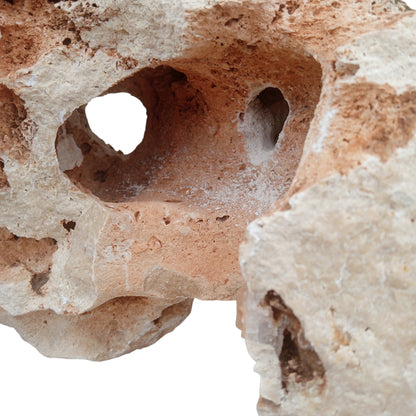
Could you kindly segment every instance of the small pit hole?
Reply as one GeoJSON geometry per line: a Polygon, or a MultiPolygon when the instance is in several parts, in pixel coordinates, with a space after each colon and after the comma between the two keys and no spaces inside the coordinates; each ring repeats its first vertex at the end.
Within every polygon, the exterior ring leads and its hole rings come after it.
{"type": "Polygon", "coordinates": [[[42,287],[49,281],[49,276],[50,272],[48,271],[49,272],[39,273],[33,274],[31,280],[31,286],[33,291],[39,295],[43,295],[42,287]]]}
{"type": "Polygon", "coordinates": [[[81,151],[83,155],[86,155],[91,151],[92,147],[90,144],[85,142],[86,143],[82,143],[82,145],[80,147],[81,151]]]}
{"type": "Polygon", "coordinates": [[[103,170],[98,170],[94,172],[93,176],[93,180],[97,182],[103,183],[106,181],[108,174],[108,172],[103,170]]]}
{"type": "Polygon", "coordinates": [[[224,222],[228,220],[230,218],[229,215],[223,215],[225,216],[217,217],[216,216],[216,221],[220,222],[224,222]]]}
{"type": "Polygon", "coordinates": [[[121,92],[119,93],[112,93],[92,99],[87,105],[85,110],[87,119],[91,130],[103,141],[117,151],[120,151],[125,154],[129,154],[135,150],[138,145],[142,142],[146,127],[147,116],[146,109],[140,100],[128,93],[121,92]]]}
{"type": "Polygon", "coordinates": [[[71,220],[71,221],[64,220],[62,221],[62,225],[69,233],[72,230],[74,230],[76,226],[76,222],[71,220]]]}

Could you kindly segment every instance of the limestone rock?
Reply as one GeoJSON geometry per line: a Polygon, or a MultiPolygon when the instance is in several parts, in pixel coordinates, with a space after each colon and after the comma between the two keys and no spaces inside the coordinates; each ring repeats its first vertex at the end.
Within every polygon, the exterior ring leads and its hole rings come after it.
{"type": "Polygon", "coordinates": [[[262,415],[411,414],[416,402],[416,356],[414,260],[416,224],[413,159],[416,149],[416,15],[399,0],[319,1],[153,0],[52,1],[8,0],[0,4],[0,322],[11,326],[46,355],[104,360],[152,344],[188,316],[193,298],[235,300],[239,294],[240,324],[262,379],[259,411],[262,415]],[[130,155],[121,155],[93,134],[86,119],[85,106],[94,97],[112,92],[129,92],[145,104],[149,117],[143,143],[130,155]]]}
{"type": "Polygon", "coordinates": [[[191,310],[192,300],[188,299],[169,306],[171,302],[161,299],[155,299],[136,297],[120,297],[111,300],[84,314],[70,316],[57,314],[51,311],[39,311],[17,316],[8,315],[4,310],[0,310],[0,318],[4,324],[14,327],[21,333],[24,339],[32,344],[43,354],[51,357],[74,358],[82,358],[97,361],[113,358],[150,345],[157,341],[160,337],[171,331],[185,319],[191,310]]]}

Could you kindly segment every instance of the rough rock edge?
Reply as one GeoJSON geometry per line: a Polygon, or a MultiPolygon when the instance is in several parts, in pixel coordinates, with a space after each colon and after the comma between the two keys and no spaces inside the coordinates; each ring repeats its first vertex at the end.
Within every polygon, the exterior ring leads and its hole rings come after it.
{"type": "MultiPolygon", "coordinates": [[[[395,69],[398,61],[393,52],[388,57],[380,53],[379,44],[389,51],[395,51],[399,45],[409,62],[415,57],[414,46],[416,20],[414,15],[404,19],[391,29],[366,35],[339,50],[340,61],[334,64],[339,68],[351,60],[359,69],[346,82],[368,97],[356,108],[369,109],[361,129],[351,133],[342,113],[349,98],[337,103],[329,93],[327,101],[335,104],[325,108],[329,117],[315,143],[311,144],[299,172],[307,167],[313,172],[319,157],[308,166],[308,158],[335,148],[332,138],[343,137],[348,140],[347,151],[357,152],[357,140],[363,140],[358,146],[368,154],[375,154],[355,164],[339,146],[332,160],[326,152],[326,159],[334,166],[338,158],[346,162],[340,174],[314,177],[305,188],[298,187],[284,209],[255,221],[247,228],[248,243],[241,248],[240,262],[248,285],[244,322],[248,349],[257,362],[256,369],[262,375],[261,394],[258,409],[261,415],[368,414],[409,414],[416,404],[415,364],[416,360],[413,305],[416,297],[413,281],[416,266],[411,253],[415,250],[415,223],[414,160],[416,153],[416,114],[415,103],[416,79],[413,73],[395,69]],[[282,366],[282,332],[277,331],[268,338],[264,328],[273,328],[271,317],[259,312],[265,296],[272,291],[278,294],[291,309],[300,322],[305,335],[317,353],[325,370],[325,385],[317,378],[314,384],[293,378],[288,387],[284,374],[275,367],[282,366]],[[399,100],[404,95],[412,96],[409,112],[403,117],[395,111],[406,111],[407,105],[399,100]],[[384,100],[382,95],[396,87],[395,98],[384,100]],[[383,60],[384,72],[375,74],[373,68],[383,60]],[[389,123],[379,120],[381,114],[394,117],[389,123]],[[370,88],[356,80],[371,81],[370,88]],[[378,133],[368,127],[374,122],[378,133]],[[383,42],[389,34],[391,45],[383,42]],[[272,371],[267,363],[274,363],[272,371]],[[348,401],[339,400],[347,395],[348,401]]],[[[348,88],[343,80],[338,80],[338,90],[348,88]]],[[[361,118],[356,112],[354,119],[361,118]]]]}
{"type": "Polygon", "coordinates": [[[24,340],[32,344],[45,356],[100,361],[107,360],[149,346],[178,326],[191,312],[192,300],[170,301],[165,299],[132,297],[122,297],[113,299],[89,312],[78,315],[60,315],[50,311],[39,311],[13,317],[0,308],[0,320],[3,324],[14,327],[24,340]]]}

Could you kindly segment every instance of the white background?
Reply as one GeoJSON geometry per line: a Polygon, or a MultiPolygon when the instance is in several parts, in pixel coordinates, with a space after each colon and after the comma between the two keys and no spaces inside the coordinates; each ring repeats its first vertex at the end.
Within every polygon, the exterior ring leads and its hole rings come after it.
{"type": "Polygon", "coordinates": [[[80,360],[51,359],[42,356],[31,346],[21,339],[14,329],[0,325],[1,348],[0,361],[0,416],[40,416],[129,415],[152,416],[254,416],[259,386],[259,376],[252,371],[253,362],[247,353],[244,342],[235,326],[235,302],[215,301],[195,301],[194,308],[187,320],[152,346],[115,359],[103,362],[91,362],[80,360]]]}
{"type": "MultiPolygon", "coordinates": [[[[150,347],[113,360],[99,363],[77,360],[49,359],[42,356],[31,346],[23,341],[13,329],[0,325],[1,350],[0,355],[0,416],[96,415],[185,416],[254,416],[260,378],[252,371],[254,363],[248,355],[239,331],[235,326],[235,302],[209,302],[195,301],[193,310],[189,318],[175,330],[150,347]]],[[[408,5],[416,10],[416,0],[409,0],[408,5]]],[[[120,136],[120,123],[115,127],[120,136]]],[[[125,153],[132,151],[132,147],[127,146],[125,153]]],[[[107,120],[112,117],[107,114],[103,118],[107,120]]],[[[141,128],[136,126],[135,132],[141,128]]]]}

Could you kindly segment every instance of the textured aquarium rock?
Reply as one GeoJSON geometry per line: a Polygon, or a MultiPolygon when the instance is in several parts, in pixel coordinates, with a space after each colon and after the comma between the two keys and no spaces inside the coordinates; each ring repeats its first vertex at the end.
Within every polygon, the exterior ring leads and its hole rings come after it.
{"type": "Polygon", "coordinates": [[[0,322],[15,327],[22,337],[48,356],[105,360],[151,344],[182,322],[190,312],[193,298],[238,300],[238,321],[261,378],[259,409],[260,415],[410,415],[416,406],[416,265],[413,254],[416,250],[416,14],[399,0],[315,1],[124,0],[68,1],[2,0],[0,10],[0,322]],[[143,101],[149,117],[143,142],[128,156],[116,151],[91,132],[85,113],[86,104],[96,96],[125,91],[143,101]]]}

